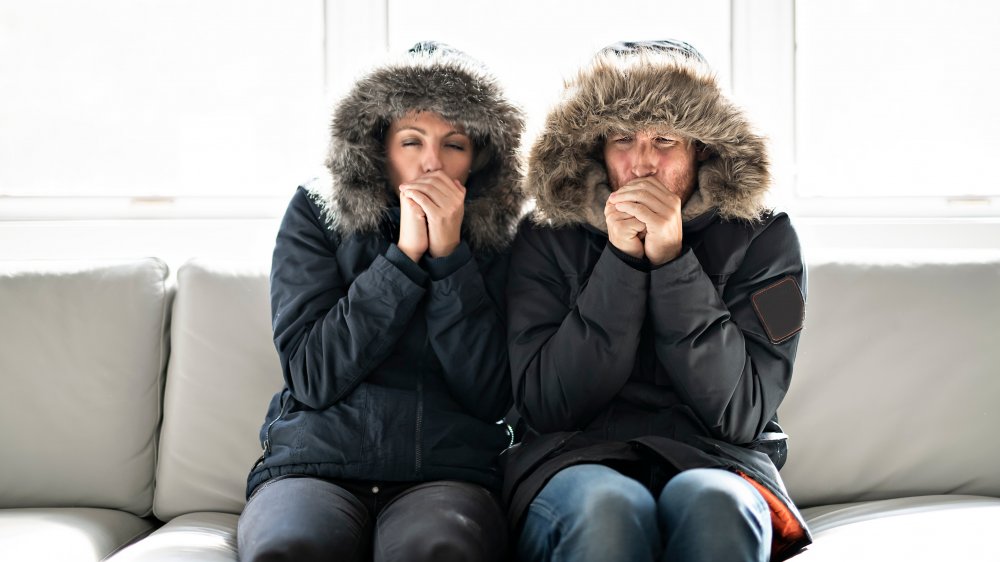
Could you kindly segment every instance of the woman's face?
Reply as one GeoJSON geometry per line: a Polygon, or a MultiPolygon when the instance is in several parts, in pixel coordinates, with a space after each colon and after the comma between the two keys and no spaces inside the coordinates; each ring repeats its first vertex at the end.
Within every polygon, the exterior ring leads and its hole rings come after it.
{"type": "Polygon", "coordinates": [[[391,123],[386,137],[387,171],[388,180],[394,191],[398,194],[400,185],[414,180],[428,173],[440,170],[453,179],[457,180],[464,185],[468,179],[473,159],[473,150],[471,141],[461,128],[446,121],[437,113],[429,112],[411,112],[391,123]]]}

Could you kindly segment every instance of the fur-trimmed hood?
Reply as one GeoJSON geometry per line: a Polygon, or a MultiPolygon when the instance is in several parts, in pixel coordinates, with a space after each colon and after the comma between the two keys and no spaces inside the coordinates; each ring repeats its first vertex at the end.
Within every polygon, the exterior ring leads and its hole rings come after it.
{"type": "Polygon", "coordinates": [[[535,221],[556,226],[586,223],[606,232],[603,210],[610,190],[602,153],[603,139],[613,132],[658,128],[673,131],[704,144],[711,156],[699,166],[697,188],[682,210],[687,220],[715,208],[721,218],[757,221],[764,209],[763,199],[770,183],[769,164],[765,139],[754,132],[744,113],[724,96],[711,69],[698,52],[685,43],[664,41],[645,43],[620,43],[602,50],[575,78],[567,81],[563,97],[548,116],[542,133],[534,144],[529,159],[526,192],[536,200],[535,221]]]}
{"type": "Polygon", "coordinates": [[[426,42],[416,45],[404,56],[374,70],[357,81],[352,89],[335,107],[331,127],[331,138],[326,164],[330,176],[307,187],[323,210],[328,224],[342,236],[376,231],[391,207],[398,207],[398,198],[388,185],[384,141],[390,123],[411,111],[433,111],[451,123],[461,125],[473,143],[475,153],[473,169],[466,183],[467,188],[463,235],[474,249],[498,250],[507,246],[513,237],[524,203],[519,145],[524,123],[523,112],[507,100],[497,80],[479,63],[461,52],[442,44],[426,42]]]}

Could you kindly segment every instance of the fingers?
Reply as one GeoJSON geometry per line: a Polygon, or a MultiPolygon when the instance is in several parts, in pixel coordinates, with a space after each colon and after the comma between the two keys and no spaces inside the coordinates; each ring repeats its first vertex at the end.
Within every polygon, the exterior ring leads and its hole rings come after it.
{"type": "Polygon", "coordinates": [[[401,208],[399,238],[396,245],[413,261],[417,262],[428,248],[428,229],[425,212],[415,201],[405,197],[401,197],[401,208]]]}
{"type": "Polygon", "coordinates": [[[613,211],[610,213],[606,213],[604,216],[608,223],[612,223],[619,224],[623,226],[634,227],[634,230],[646,230],[646,224],[631,214],[620,211],[613,211]]]}
{"type": "Polygon", "coordinates": [[[663,264],[679,255],[683,236],[680,209],[673,205],[668,207],[665,212],[658,212],[642,203],[629,201],[624,201],[613,205],[616,210],[630,215],[643,222],[646,227],[645,235],[642,237],[644,254],[649,261],[655,265],[663,264]]]}
{"type": "Polygon", "coordinates": [[[634,217],[626,213],[614,211],[608,214],[606,219],[607,223],[609,242],[623,252],[636,258],[641,258],[644,254],[643,240],[646,234],[646,226],[634,217]]]}
{"type": "Polygon", "coordinates": [[[425,218],[425,213],[422,207],[413,197],[407,196],[403,196],[401,199],[401,205],[404,210],[414,214],[421,218],[425,218]]]}
{"type": "Polygon", "coordinates": [[[613,238],[617,239],[622,237],[627,238],[635,237],[641,240],[645,237],[647,230],[645,224],[634,218],[630,218],[610,223],[609,228],[609,238],[612,231],[615,235],[613,238]]]}
{"type": "Polygon", "coordinates": [[[642,181],[633,182],[621,188],[610,195],[608,199],[608,205],[617,211],[631,214],[648,225],[662,226],[673,220],[677,220],[680,215],[682,204],[681,200],[673,193],[661,187],[660,183],[651,178],[641,178],[642,181]]]}
{"type": "Polygon", "coordinates": [[[417,207],[420,211],[420,217],[425,218],[428,209],[436,210],[438,207],[429,196],[422,192],[415,189],[408,189],[406,190],[401,190],[401,202],[404,201],[408,204],[417,207]]]}
{"type": "Polygon", "coordinates": [[[622,187],[617,191],[632,189],[645,186],[648,188],[658,192],[673,194],[673,191],[654,176],[643,176],[632,180],[622,187]]]}
{"type": "Polygon", "coordinates": [[[609,200],[605,207],[605,216],[609,231],[609,233],[613,230],[617,233],[619,232],[625,235],[637,236],[641,239],[645,234],[647,228],[646,224],[640,220],[633,214],[617,209],[615,204],[611,203],[609,200]]]}
{"type": "Polygon", "coordinates": [[[626,217],[630,218],[634,218],[634,216],[623,209],[619,209],[618,206],[622,203],[614,201],[610,196],[606,203],[604,211],[605,217],[608,218],[615,216],[615,220],[621,220],[626,217]]]}
{"type": "Polygon", "coordinates": [[[464,216],[464,199],[466,191],[462,185],[442,172],[438,171],[420,177],[400,186],[400,198],[419,206],[424,213],[428,243],[428,251],[432,257],[441,257],[449,254],[459,245],[461,238],[461,227],[464,216]]]}
{"type": "Polygon", "coordinates": [[[634,237],[643,238],[647,229],[646,224],[641,221],[633,215],[626,212],[615,210],[613,206],[608,206],[605,213],[606,221],[608,228],[609,236],[616,239],[622,237],[634,237]]]}
{"type": "Polygon", "coordinates": [[[656,224],[666,219],[660,214],[655,212],[645,205],[640,203],[624,202],[616,203],[613,207],[619,212],[623,212],[637,219],[646,225],[656,224]]]}
{"type": "Polygon", "coordinates": [[[649,183],[644,182],[624,186],[610,195],[609,202],[616,204],[625,202],[640,203],[653,210],[662,213],[679,203],[679,199],[669,190],[659,188],[649,183]]]}
{"type": "Polygon", "coordinates": [[[435,171],[403,184],[399,187],[402,195],[408,192],[420,192],[426,197],[425,206],[430,205],[441,208],[463,204],[466,191],[465,187],[459,182],[449,177],[443,171],[435,171]]]}

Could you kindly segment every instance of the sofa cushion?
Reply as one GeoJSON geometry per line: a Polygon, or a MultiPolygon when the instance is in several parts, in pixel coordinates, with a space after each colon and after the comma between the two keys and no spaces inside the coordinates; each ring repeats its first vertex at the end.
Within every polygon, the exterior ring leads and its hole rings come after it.
{"type": "Polygon", "coordinates": [[[193,513],[176,517],[149,536],[110,557],[108,562],[183,562],[194,560],[201,562],[233,562],[237,561],[236,532],[238,516],[233,514],[217,513],[193,513]]]}
{"type": "Polygon", "coordinates": [[[80,508],[21,508],[17,509],[0,509],[0,558],[13,561],[46,560],[65,562],[94,562],[101,560],[117,548],[151,531],[153,527],[150,521],[122,511],[106,509],[80,508]]]}
{"type": "Polygon", "coordinates": [[[247,473],[261,453],[258,434],[270,398],[282,385],[281,370],[271,336],[267,273],[265,268],[227,263],[190,261],[178,270],[171,331],[172,349],[165,390],[164,411],[154,508],[156,516],[165,521],[184,513],[211,511],[239,514],[243,506],[247,473]]]}
{"type": "Polygon", "coordinates": [[[897,499],[818,507],[802,510],[816,541],[808,550],[795,558],[795,562],[841,562],[847,560],[860,562],[893,560],[924,561],[960,560],[970,562],[1000,560],[1000,545],[994,534],[1000,525],[1000,499],[958,495],[901,498],[897,499]]]}
{"type": "Polygon", "coordinates": [[[93,507],[118,509],[145,516],[152,506],[157,427],[159,421],[162,374],[167,355],[165,339],[169,298],[167,265],[155,258],[129,262],[99,265],[0,263],[0,427],[0,449],[3,459],[0,471],[0,508],[29,507],[93,507]]]}
{"type": "Polygon", "coordinates": [[[792,386],[780,410],[781,423],[790,435],[788,460],[782,471],[786,485],[800,507],[921,495],[958,493],[1000,497],[1000,447],[996,447],[1000,416],[1000,336],[996,315],[1000,308],[1000,259],[985,262],[871,264],[834,262],[810,265],[808,269],[808,299],[805,328],[802,333],[792,386]]]}

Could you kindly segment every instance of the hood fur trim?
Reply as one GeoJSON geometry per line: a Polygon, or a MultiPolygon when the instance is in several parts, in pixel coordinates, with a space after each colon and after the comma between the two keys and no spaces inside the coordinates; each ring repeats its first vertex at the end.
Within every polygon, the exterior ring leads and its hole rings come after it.
{"type": "Polygon", "coordinates": [[[534,220],[556,226],[588,223],[605,232],[604,205],[610,190],[602,153],[604,138],[617,131],[632,131],[654,128],[669,130],[703,143],[711,156],[699,166],[696,191],[683,208],[686,220],[714,208],[723,219],[759,220],[764,207],[763,200],[770,183],[769,164],[765,139],[756,134],[742,111],[722,95],[713,72],[703,62],[677,53],[645,50],[623,56],[612,52],[602,52],[572,80],[568,81],[562,100],[549,114],[544,128],[530,154],[526,190],[536,201],[534,220]]]}
{"type": "Polygon", "coordinates": [[[323,211],[328,224],[342,236],[376,231],[391,207],[399,203],[387,182],[384,137],[390,123],[411,111],[433,111],[449,122],[461,125],[471,140],[476,152],[474,169],[465,185],[467,189],[463,236],[474,248],[498,250],[507,246],[513,238],[524,204],[519,146],[524,124],[523,112],[506,99],[497,80],[478,63],[460,52],[449,48],[432,51],[416,50],[365,75],[335,107],[331,129],[331,139],[326,163],[330,178],[306,186],[323,211]]]}

